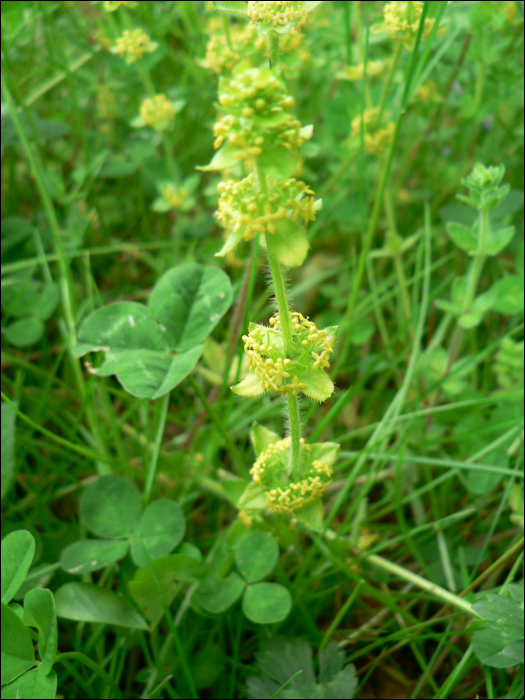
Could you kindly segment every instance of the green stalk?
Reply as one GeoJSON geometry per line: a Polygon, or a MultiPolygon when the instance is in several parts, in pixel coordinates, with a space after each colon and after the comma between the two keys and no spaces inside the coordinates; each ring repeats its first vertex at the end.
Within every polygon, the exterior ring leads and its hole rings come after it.
{"type": "Polygon", "coordinates": [[[161,445],[165,427],[169,404],[170,396],[170,392],[168,392],[162,399],[158,424],[149,467],[143,496],[144,506],[146,506],[149,502],[156,474],[161,445]]]}
{"type": "Polygon", "coordinates": [[[271,69],[278,68],[279,64],[279,35],[275,32],[271,31],[269,35],[270,51],[270,55],[269,60],[271,69]]]}
{"type": "MultiPolygon", "coordinates": [[[[291,358],[293,350],[293,343],[292,320],[283,272],[280,263],[267,246],[268,257],[276,303],[278,309],[283,340],[284,350],[286,358],[291,358]]],[[[301,424],[298,397],[289,394],[287,398],[288,414],[291,441],[290,464],[290,474],[294,474],[298,468],[301,442],[301,424]]],[[[267,195],[268,189],[265,173],[258,164],[257,168],[260,192],[267,195]]]]}
{"type": "MultiPolygon", "coordinates": [[[[374,237],[382,206],[383,200],[399,138],[401,128],[408,104],[410,94],[410,90],[416,70],[416,60],[429,4],[425,3],[421,18],[418,34],[407,73],[403,97],[398,112],[393,138],[385,160],[381,176],[374,199],[374,204],[366,233],[364,238],[357,269],[355,273],[350,297],[343,324],[343,333],[340,343],[341,351],[334,370],[334,375],[337,375],[337,370],[345,362],[348,351],[348,330],[353,316],[366,266],[367,259],[374,237]]],[[[356,3],[356,9],[360,4],[356,3]]]]}
{"type": "MultiPolygon", "coordinates": [[[[486,259],[485,250],[489,226],[489,216],[488,212],[480,212],[479,216],[480,228],[480,233],[478,243],[478,251],[472,263],[469,274],[466,291],[462,307],[462,314],[469,312],[475,299],[477,288],[486,259]]],[[[456,361],[459,354],[465,333],[464,329],[457,324],[450,346],[447,366],[445,372],[445,377],[449,374],[452,367],[456,361]]]]}

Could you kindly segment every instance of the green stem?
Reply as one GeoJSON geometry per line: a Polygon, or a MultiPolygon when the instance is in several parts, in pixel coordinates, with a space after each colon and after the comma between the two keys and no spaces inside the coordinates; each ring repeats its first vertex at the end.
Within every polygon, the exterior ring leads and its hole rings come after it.
{"type": "Polygon", "coordinates": [[[290,462],[291,474],[293,475],[298,467],[301,447],[301,423],[298,397],[288,393],[287,401],[289,416],[289,422],[291,443],[290,462]]]}
{"type": "Polygon", "coordinates": [[[380,124],[383,115],[395,72],[398,66],[403,47],[403,44],[400,42],[397,47],[393,62],[388,75],[382,95],[380,104],[379,108],[379,112],[377,116],[377,123],[380,124]]]}
{"type": "MultiPolygon", "coordinates": [[[[268,257],[276,303],[278,309],[283,340],[284,350],[286,358],[291,358],[293,350],[293,341],[292,320],[282,267],[267,245],[268,257]]],[[[298,397],[289,394],[287,398],[288,414],[291,440],[290,463],[290,473],[294,474],[298,468],[301,442],[301,424],[298,397]]],[[[262,169],[258,164],[258,175],[260,191],[264,194],[268,192],[266,177],[262,169]]]]}
{"type": "Polygon", "coordinates": [[[283,338],[284,350],[287,358],[291,358],[293,343],[292,324],[288,298],[281,266],[276,257],[268,250],[268,256],[273,284],[276,303],[278,309],[283,338]]]}
{"type": "MultiPolygon", "coordinates": [[[[462,306],[462,315],[470,311],[475,298],[479,281],[486,259],[485,251],[489,225],[489,216],[488,212],[480,212],[479,217],[480,229],[477,254],[472,263],[469,274],[467,283],[467,287],[462,306]]],[[[464,329],[457,324],[450,346],[447,366],[445,372],[445,377],[449,374],[452,367],[457,360],[465,333],[464,329]]]]}
{"type": "Polygon", "coordinates": [[[162,399],[160,410],[160,414],[154,443],[143,496],[144,506],[148,504],[155,479],[162,440],[166,423],[170,397],[170,392],[168,392],[162,399]]]}
{"type": "Polygon", "coordinates": [[[271,69],[278,68],[279,64],[279,35],[275,32],[271,31],[269,34],[270,56],[269,59],[271,69]]]}
{"type": "Polygon", "coordinates": [[[230,435],[206,397],[204,393],[191,374],[188,379],[188,381],[199,398],[210,418],[217,428],[223,437],[233,458],[234,458],[243,476],[244,476],[246,471],[244,466],[244,462],[230,435]]]}

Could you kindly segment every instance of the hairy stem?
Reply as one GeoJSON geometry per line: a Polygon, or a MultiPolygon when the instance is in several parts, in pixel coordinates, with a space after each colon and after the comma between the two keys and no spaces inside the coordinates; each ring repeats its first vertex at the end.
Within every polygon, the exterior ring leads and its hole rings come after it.
{"type": "MultiPolygon", "coordinates": [[[[287,358],[291,358],[293,347],[293,341],[292,322],[288,298],[282,268],[279,262],[267,246],[268,257],[276,303],[279,315],[285,355],[287,358]]],[[[290,394],[287,398],[288,414],[291,441],[290,464],[290,471],[292,475],[296,472],[299,462],[301,434],[301,426],[298,397],[290,394]]],[[[268,189],[265,174],[258,164],[258,175],[260,192],[267,195],[268,189]]]]}

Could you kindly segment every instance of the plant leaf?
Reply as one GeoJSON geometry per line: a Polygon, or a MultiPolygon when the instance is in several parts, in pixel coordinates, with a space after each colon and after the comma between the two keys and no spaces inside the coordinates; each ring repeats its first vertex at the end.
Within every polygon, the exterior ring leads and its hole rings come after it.
{"type": "Polygon", "coordinates": [[[228,1],[221,1],[223,0],[216,1],[214,0],[213,5],[216,10],[239,16],[246,16],[248,11],[248,5],[244,2],[234,0],[228,1]]]}
{"type": "Polygon", "coordinates": [[[116,371],[117,378],[128,393],[142,399],[155,399],[163,396],[174,388],[189,375],[202,355],[204,345],[199,345],[174,355],[167,353],[145,350],[137,350],[124,353],[118,363],[116,371]]]}
{"type": "Polygon", "coordinates": [[[279,556],[279,548],[277,543],[273,537],[268,533],[262,532],[254,532],[249,534],[241,540],[237,546],[235,557],[237,565],[243,576],[250,584],[261,580],[271,573],[277,563],[279,556]]]}
{"type": "Polygon", "coordinates": [[[35,551],[35,541],[33,535],[26,530],[18,530],[7,535],[2,542],[1,549],[1,602],[5,604],[9,603],[21,586],[32,563],[35,551]]]}
{"type": "Polygon", "coordinates": [[[502,252],[505,247],[510,243],[515,234],[515,229],[513,225],[508,227],[500,228],[493,232],[486,246],[485,251],[486,255],[495,256],[502,252]]]}
{"type": "Polygon", "coordinates": [[[245,582],[233,571],[226,579],[219,579],[215,576],[208,576],[202,583],[195,595],[196,603],[205,610],[214,614],[221,614],[230,608],[240,597],[245,587],[245,582]]]}
{"type": "Polygon", "coordinates": [[[145,547],[151,561],[158,559],[167,555],[182,541],[186,527],[184,515],[178,503],[169,499],[161,499],[149,505],[143,513],[131,542],[131,555],[136,565],[140,567],[147,565],[147,560],[142,548],[145,547]]]}
{"type": "Polygon", "coordinates": [[[58,616],[73,620],[114,625],[137,629],[149,629],[148,624],[127,599],[111,591],[92,584],[72,582],[66,584],[59,588],[55,595],[56,612],[58,616]]]}
{"type": "MultiPolygon", "coordinates": [[[[203,565],[193,556],[186,554],[174,554],[155,560],[152,564],[153,569],[156,574],[168,605],[170,605],[179,589],[181,582],[194,581],[201,577],[203,570],[203,565]]],[[[146,618],[155,626],[164,614],[157,587],[148,567],[143,567],[136,572],[133,580],[129,582],[128,587],[131,595],[146,618]]]]}
{"type": "Polygon", "coordinates": [[[48,589],[34,588],[27,593],[24,599],[24,621],[27,626],[32,626],[37,628],[39,633],[38,648],[38,652],[42,663],[41,665],[43,674],[46,675],[51,671],[55,660],[57,649],[57,638],[58,634],[54,598],[52,592],[48,589]]]}
{"type": "Polygon", "coordinates": [[[270,624],[283,621],[289,614],[292,608],[292,597],[288,590],[279,584],[262,582],[250,585],[246,589],[242,602],[243,611],[247,618],[258,624],[270,624]]]}
{"type": "Polygon", "coordinates": [[[13,699],[24,698],[38,700],[52,700],[56,697],[57,683],[57,676],[55,671],[51,671],[47,675],[43,673],[42,667],[28,671],[11,683],[2,687],[2,699],[13,699]]]}
{"type": "Polygon", "coordinates": [[[119,540],[104,540],[88,539],[74,542],[63,549],[61,553],[60,560],[63,569],[69,573],[78,575],[102,569],[123,558],[127,553],[129,546],[128,542],[119,540]]]}
{"type": "Polygon", "coordinates": [[[250,437],[256,456],[258,457],[267,450],[269,446],[281,440],[281,437],[276,433],[255,422],[250,433],[250,437]]]}
{"type": "Polygon", "coordinates": [[[290,220],[283,219],[276,223],[276,232],[266,237],[268,249],[279,261],[283,265],[287,267],[293,268],[301,266],[304,262],[307,256],[309,248],[309,244],[308,239],[304,230],[300,225],[290,220]]]}
{"type": "Polygon", "coordinates": [[[15,612],[2,602],[1,607],[1,685],[12,682],[35,664],[35,656],[32,641],[28,630],[15,612]]]}
{"type": "Polygon", "coordinates": [[[5,335],[8,341],[14,346],[19,348],[28,347],[36,343],[42,337],[45,328],[44,324],[40,318],[32,317],[27,317],[16,321],[5,328],[5,335]]]}
{"type": "Polygon", "coordinates": [[[80,500],[80,515],[87,528],[97,536],[107,538],[114,538],[129,537],[135,529],[140,518],[141,510],[141,499],[136,487],[126,477],[119,475],[108,475],[100,478],[88,486],[83,493],[80,500]]]}
{"type": "Polygon", "coordinates": [[[150,308],[153,318],[166,329],[165,335],[171,350],[183,351],[196,346],[203,342],[211,333],[232,303],[233,295],[230,279],[227,274],[218,268],[190,264],[171,269],[160,278],[151,295],[150,308]]]}
{"type": "Polygon", "coordinates": [[[458,223],[449,223],[446,227],[448,234],[454,243],[463,250],[471,254],[476,252],[478,248],[478,238],[469,228],[458,223]]]}

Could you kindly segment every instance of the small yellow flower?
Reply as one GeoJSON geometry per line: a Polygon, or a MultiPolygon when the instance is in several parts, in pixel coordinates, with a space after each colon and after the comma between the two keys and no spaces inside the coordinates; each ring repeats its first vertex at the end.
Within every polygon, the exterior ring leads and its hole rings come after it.
{"type": "MultiPolygon", "coordinates": [[[[359,65],[353,66],[347,66],[343,68],[337,76],[340,79],[352,81],[363,80],[364,63],[360,63],[359,65]]],[[[388,61],[369,61],[367,64],[367,78],[371,78],[380,76],[384,74],[388,65],[388,61]]]]}
{"type": "Polygon", "coordinates": [[[232,389],[236,394],[247,397],[259,396],[268,391],[283,395],[290,394],[297,397],[300,392],[318,401],[325,401],[334,392],[334,385],[324,370],[330,366],[329,357],[334,351],[337,329],[332,327],[319,330],[315,324],[298,312],[294,312],[291,317],[294,342],[294,351],[291,357],[285,357],[279,314],[270,319],[270,328],[256,324],[250,324],[249,333],[243,337],[245,352],[248,358],[249,371],[247,377],[232,389]]]}
{"type": "Polygon", "coordinates": [[[365,110],[362,120],[360,115],[352,121],[350,139],[355,140],[360,139],[362,121],[364,125],[364,149],[366,153],[374,154],[382,152],[391,144],[396,125],[390,121],[384,128],[379,129],[375,126],[374,122],[379,112],[379,108],[365,110]]]}
{"type": "Polygon", "coordinates": [[[248,4],[248,16],[252,22],[259,24],[265,25],[270,29],[279,33],[297,32],[306,24],[308,17],[308,13],[304,2],[292,1],[282,1],[267,2],[251,1],[248,4]]]}
{"type": "Polygon", "coordinates": [[[158,43],[152,42],[150,38],[141,28],[133,30],[128,30],[124,31],[123,35],[117,39],[115,46],[111,47],[111,52],[117,54],[121,57],[126,57],[126,64],[130,64],[141,58],[144,53],[151,53],[158,47],[158,43]]]}
{"type": "MultiPolygon", "coordinates": [[[[384,24],[384,29],[394,40],[402,42],[405,47],[410,49],[416,36],[418,31],[424,3],[412,1],[414,2],[387,2],[383,10],[384,24]]],[[[423,31],[422,40],[426,39],[430,34],[433,28],[435,20],[431,19],[426,19],[423,31]]]]}
{"type": "Polygon", "coordinates": [[[315,221],[317,212],[320,208],[320,201],[315,199],[313,191],[304,183],[291,178],[286,180],[276,181],[276,186],[271,186],[269,195],[261,195],[258,188],[256,175],[252,174],[240,182],[232,180],[218,184],[218,190],[221,195],[216,216],[222,226],[247,241],[252,240],[256,234],[275,234],[278,228],[278,222],[286,219],[295,222],[301,217],[305,223],[315,221]]]}
{"type": "Polygon", "coordinates": [[[129,7],[130,9],[135,8],[139,3],[131,0],[125,1],[127,0],[115,0],[111,1],[107,0],[103,2],[104,10],[108,12],[113,12],[117,10],[121,6],[129,7]]]}
{"type": "Polygon", "coordinates": [[[304,460],[308,466],[304,468],[303,478],[297,481],[288,481],[283,473],[283,465],[290,450],[291,438],[286,438],[269,445],[265,451],[260,454],[250,472],[254,483],[266,491],[266,503],[271,511],[279,513],[289,513],[310,503],[321,498],[331,481],[333,474],[332,466],[337,456],[337,446],[333,445],[335,449],[331,452],[321,453],[322,444],[306,445],[304,439],[301,440],[301,450],[304,456],[304,460]],[[316,451],[321,459],[314,459],[316,451]]]}
{"type": "Polygon", "coordinates": [[[443,99],[441,95],[438,87],[435,82],[429,80],[418,88],[414,94],[414,100],[418,100],[424,104],[428,104],[433,103],[435,104],[443,102],[443,99]]]}
{"type": "Polygon", "coordinates": [[[162,131],[166,129],[173,120],[176,114],[176,110],[172,102],[163,94],[158,94],[152,98],[148,98],[143,101],[140,107],[140,116],[145,125],[149,126],[158,131],[162,131]]]}

